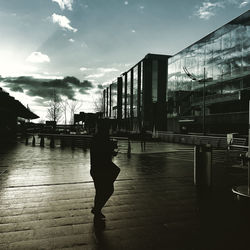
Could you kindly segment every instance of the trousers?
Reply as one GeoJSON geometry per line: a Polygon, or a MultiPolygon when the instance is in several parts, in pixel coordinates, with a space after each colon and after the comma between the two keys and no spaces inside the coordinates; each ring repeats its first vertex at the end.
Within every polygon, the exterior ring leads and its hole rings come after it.
{"type": "Polygon", "coordinates": [[[93,179],[94,183],[95,189],[94,208],[96,212],[101,212],[101,210],[112,195],[114,191],[114,187],[113,182],[111,179],[106,176],[105,172],[101,171],[95,171],[91,170],[90,173],[93,179]]]}

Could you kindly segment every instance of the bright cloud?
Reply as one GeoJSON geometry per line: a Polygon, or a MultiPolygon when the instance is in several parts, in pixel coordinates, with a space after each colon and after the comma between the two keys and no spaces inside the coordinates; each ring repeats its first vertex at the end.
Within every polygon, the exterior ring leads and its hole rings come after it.
{"type": "Polygon", "coordinates": [[[48,55],[44,54],[43,54],[40,52],[33,52],[27,57],[26,61],[34,63],[41,63],[50,62],[50,59],[48,55]]]}
{"type": "Polygon", "coordinates": [[[52,0],[52,2],[54,2],[58,3],[58,4],[63,11],[66,7],[68,10],[72,10],[72,8],[73,0],[52,0]]]}
{"type": "Polygon", "coordinates": [[[87,75],[86,78],[89,79],[96,78],[100,78],[104,76],[106,74],[102,73],[97,73],[99,74],[95,74],[87,75]]]}
{"type": "Polygon", "coordinates": [[[223,2],[214,2],[216,3],[208,2],[203,2],[201,7],[199,8],[195,14],[197,16],[201,19],[203,19],[207,20],[211,18],[211,17],[215,15],[216,10],[219,8],[224,8],[224,6],[223,2]]]}
{"type": "Polygon", "coordinates": [[[246,4],[247,6],[249,2],[247,1],[242,2],[239,6],[239,8],[242,8],[246,6],[246,4]]]}
{"type": "Polygon", "coordinates": [[[87,71],[92,69],[90,69],[85,67],[82,67],[81,66],[80,71],[87,71]]]}
{"type": "Polygon", "coordinates": [[[124,4],[127,5],[128,5],[128,1],[125,1],[124,4]]]}
{"type": "Polygon", "coordinates": [[[103,73],[117,72],[119,70],[115,68],[98,68],[99,71],[103,73]]]}
{"type": "Polygon", "coordinates": [[[119,70],[115,68],[101,68],[103,67],[97,68],[91,68],[81,67],[80,70],[83,71],[93,71],[90,73],[94,73],[90,75],[87,77],[91,77],[95,78],[103,76],[106,74],[113,72],[118,72],[119,70]]]}
{"type": "Polygon", "coordinates": [[[72,27],[70,24],[72,22],[65,16],[64,16],[53,13],[52,18],[53,23],[58,23],[59,26],[65,29],[75,32],[77,32],[77,29],[72,27]]]}
{"type": "Polygon", "coordinates": [[[75,41],[75,40],[71,38],[70,37],[69,42],[74,43],[75,41]]]}

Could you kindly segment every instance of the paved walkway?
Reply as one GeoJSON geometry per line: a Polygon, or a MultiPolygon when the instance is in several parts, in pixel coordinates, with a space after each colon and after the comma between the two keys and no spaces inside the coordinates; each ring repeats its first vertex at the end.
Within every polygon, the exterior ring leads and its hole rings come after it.
{"type": "Polygon", "coordinates": [[[223,166],[216,165],[213,191],[208,193],[198,192],[193,183],[193,175],[192,148],[183,145],[150,143],[145,152],[140,153],[140,144],[132,142],[132,153],[131,158],[127,159],[126,150],[122,150],[115,160],[122,170],[115,184],[115,192],[103,211],[106,216],[106,224],[94,224],[92,215],[90,211],[93,204],[94,190],[93,183],[89,175],[89,151],[54,148],[55,149],[26,146],[20,143],[13,147],[0,150],[0,249],[106,249],[110,250],[131,249],[188,249],[192,250],[215,249],[250,249],[248,240],[249,232],[249,219],[246,204],[242,205],[233,199],[230,189],[233,184],[245,183],[245,172],[232,172],[223,166]]]}

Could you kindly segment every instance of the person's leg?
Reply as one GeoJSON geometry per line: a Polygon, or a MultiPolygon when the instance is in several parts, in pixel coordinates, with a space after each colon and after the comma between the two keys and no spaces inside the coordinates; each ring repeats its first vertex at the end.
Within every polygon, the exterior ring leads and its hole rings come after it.
{"type": "Polygon", "coordinates": [[[103,186],[101,182],[99,181],[101,180],[95,179],[94,182],[96,192],[95,193],[94,203],[94,207],[93,211],[96,213],[101,213],[101,210],[103,206],[103,197],[105,194],[103,186]]]}
{"type": "Polygon", "coordinates": [[[99,216],[103,218],[105,217],[101,212],[102,209],[106,203],[112,195],[114,191],[114,188],[113,181],[110,180],[109,176],[104,176],[106,175],[96,173],[94,175],[92,171],[91,175],[93,179],[94,183],[95,189],[94,207],[91,212],[97,216],[99,216]]]}
{"type": "Polygon", "coordinates": [[[114,187],[113,182],[109,183],[105,183],[107,184],[104,186],[104,191],[102,199],[102,207],[104,207],[106,203],[112,195],[114,191],[114,187]]]}
{"type": "Polygon", "coordinates": [[[100,202],[102,199],[103,193],[102,195],[102,190],[101,179],[98,173],[96,173],[93,171],[90,172],[92,178],[94,182],[95,189],[94,206],[91,211],[92,213],[96,215],[97,214],[101,214],[102,204],[102,202],[100,202]]]}

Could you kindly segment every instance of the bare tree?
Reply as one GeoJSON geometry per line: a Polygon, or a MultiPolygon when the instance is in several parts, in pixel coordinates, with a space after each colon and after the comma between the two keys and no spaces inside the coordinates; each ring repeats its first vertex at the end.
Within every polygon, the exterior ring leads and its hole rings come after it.
{"type": "Polygon", "coordinates": [[[82,104],[83,103],[76,100],[73,101],[73,99],[70,103],[69,101],[70,118],[70,124],[74,124],[74,114],[81,108],[82,104]]]}
{"type": "Polygon", "coordinates": [[[103,112],[104,108],[104,103],[102,102],[104,102],[103,98],[103,94],[101,93],[96,97],[98,98],[93,99],[94,107],[95,112],[103,112]]]}
{"type": "Polygon", "coordinates": [[[61,103],[61,99],[57,94],[55,90],[54,89],[52,99],[50,101],[48,105],[49,107],[47,111],[47,117],[50,121],[54,121],[54,122],[58,123],[61,118],[63,113],[61,103]]]}

